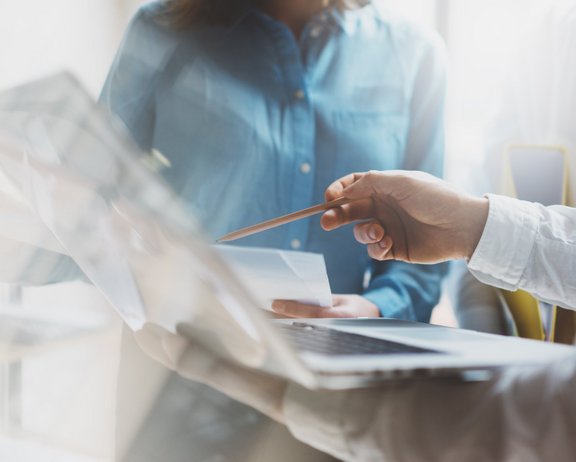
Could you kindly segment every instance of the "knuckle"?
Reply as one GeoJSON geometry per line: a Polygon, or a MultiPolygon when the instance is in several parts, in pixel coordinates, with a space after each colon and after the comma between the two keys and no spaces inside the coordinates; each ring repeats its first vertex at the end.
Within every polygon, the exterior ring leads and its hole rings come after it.
{"type": "Polygon", "coordinates": [[[376,244],[372,244],[368,245],[368,253],[371,258],[378,260],[382,260],[383,258],[383,252],[382,250],[377,243],[376,244]]]}

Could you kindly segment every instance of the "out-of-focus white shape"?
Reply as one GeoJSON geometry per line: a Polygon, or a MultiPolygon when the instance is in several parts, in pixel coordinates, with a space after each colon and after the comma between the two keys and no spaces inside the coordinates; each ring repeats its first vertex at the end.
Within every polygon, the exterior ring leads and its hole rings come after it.
{"type": "Polygon", "coordinates": [[[436,25],[437,17],[436,19],[438,4],[438,0],[387,0],[386,5],[390,10],[426,27],[433,27],[436,25]]]}
{"type": "Polygon", "coordinates": [[[121,325],[93,286],[80,282],[76,282],[36,288],[24,293],[21,303],[14,305],[4,303],[0,308],[0,461],[36,461],[107,462],[113,459],[115,439],[116,394],[121,325]]]}
{"type": "MultiPolygon", "coordinates": [[[[439,1],[438,18],[445,32],[450,60],[450,81],[447,108],[447,131],[446,135],[447,153],[445,177],[468,191],[480,194],[487,192],[485,178],[479,174],[484,159],[485,131],[486,122],[492,115],[495,97],[501,89],[503,79],[514,65],[511,61],[512,51],[518,43],[528,51],[531,47],[519,40],[532,17],[541,17],[541,10],[553,0],[508,0],[504,1],[439,1]]],[[[520,84],[525,77],[521,76],[514,80],[520,84]]]]}
{"type": "MultiPolygon", "coordinates": [[[[179,328],[192,338],[220,355],[249,367],[266,367],[277,374],[290,374],[302,383],[310,383],[311,376],[291,350],[268,326],[268,320],[257,308],[256,300],[231,269],[207,243],[190,211],[182,200],[144,160],[146,156],[120,127],[113,124],[110,113],[97,105],[72,76],[61,74],[0,94],[0,128],[25,144],[16,153],[0,151],[0,168],[22,199],[64,249],[64,262],[78,268],[104,295],[131,328],[137,330],[145,323],[154,324],[174,333],[179,328]]],[[[22,265],[25,273],[31,265],[22,265]]]]}
{"type": "Polygon", "coordinates": [[[487,140],[489,165],[496,191],[499,185],[503,152],[506,146],[513,144],[548,146],[562,146],[567,150],[569,157],[570,178],[569,182],[572,195],[568,198],[570,206],[576,203],[575,185],[576,181],[576,168],[574,160],[576,152],[576,62],[573,58],[576,54],[576,2],[570,1],[553,2],[550,8],[535,19],[520,42],[521,46],[512,54],[497,115],[490,127],[487,140]]]}
{"type": "Polygon", "coordinates": [[[4,89],[21,82],[28,81],[63,68],[71,69],[85,81],[91,93],[97,95],[108,70],[124,28],[129,17],[141,1],[135,0],[86,0],[79,2],[72,0],[56,0],[49,2],[25,1],[0,1],[0,55],[3,61],[2,72],[0,76],[0,88],[4,89]]]}
{"type": "Polygon", "coordinates": [[[331,293],[323,256],[319,254],[271,249],[219,245],[214,247],[235,272],[240,279],[252,292],[258,301],[261,308],[269,309],[272,301],[276,299],[289,300],[326,307],[331,307],[331,293]]]}
{"type": "Polygon", "coordinates": [[[22,356],[40,351],[47,346],[61,345],[66,342],[82,339],[106,329],[110,324],[110,315],[105,311],[91,311],[84,308],[70,307],[64,311],[63,303],[59,302],[56,306],[51,303],[45,303],[34,305],[27,303],[25,307],[3,304],[0,308],[0,363],[18,359],[22,356]],[[82,310],[82,317],[77,316],[78,310],[82,310]]]}
{"type": "Polygon", "coordinates": [[[66,462],[110,462],[110,457],[94,457],[81,454],[74,450],[70,451],[48,444],[36,441],[22,440],[18,440],[0,436],[0,460],[12,462],[29,462],[33,461],[66,462]]]}
{"type": "MultiPolygon", "coordinates": [[[[143,321],[140,299],[129,269],[121,255],[122,251],[117,245],[114,217],[107,217],[108,207],[99,195],[97,184],[84,178],[73,176],[57,164],[45,163],[31,151],[9,152],[1,151],[0,166],[5,175],[14,179],[15,183],[20,185],[22,195],[27,197],[29,210],[37,212],[32,218],[39,217],[38,226],[33,226],[27,229],[37,230],[38,240],[23,232],[25,243],[52,250],[57,249],[52,244],[48,246],[43,244],[45,240],[42,234],[54,235],[59,242],[64,238],[67,242],[61,246],[63,254],[72,252],[72,256],[81,249],[82,259],[76,263],[92,278],[98,287],[106,287],[106,295],[114,306],[122,306],[125,320],[135,328],[143,321]]],[[[9,266],[24,273],[32,265],[36,271],[38,264],[32,249],[29,257],[22,262],[13,258],[9,266]]],[[[25,230],[26,219],[11,220],[16,240],[17,224],[25,230]]]]}
{"type": "MultiPolygon", "coordinates": [[[[576,204],[576,35],[576,2],[572,0],[553,0],[545,2],[534,0],[511,0],[506,2],[450,2],[454,19],[451,23],[450,42],[453,61],[456,65],[453,74],[453,119],[450,125],[449,150],[456,155],[449,164],[450,169],[460,163],[460,170],[448,176],[479,195],[489,191],[510,193],[509,187],[503,188],[506,182],[506,151],[522,148],[550,150],[552,159],[538,167],[537,180],[525,180],[529,190],[547,188],[546,183],[557,169],[552,154],[561,148],[568,153],[569,184],[568,205],[576,204]],[[488,175],[479,175],[483,148],[488,175]],[[488,114],[488,102],[493,101],[496,96],[500,97],[492,114],[488,114]],[[491,115],[488,125],[481,131],[482,119],[491,115]]],[[[458,273],[460,288],[456,291],[458,298],[454,304],[461,327],[498,333],[507,331],[504,312],[500,308],[496,289],[481,286],[463,266],[458,273]]],[[[560,187],[559,179],[554,179],[548,187],[560,187]]],[[[525,163],[535,170],[534,161],[527,159],[525,163]]],[[[532,193],[523,199],[536,199],[532,193]]]]}

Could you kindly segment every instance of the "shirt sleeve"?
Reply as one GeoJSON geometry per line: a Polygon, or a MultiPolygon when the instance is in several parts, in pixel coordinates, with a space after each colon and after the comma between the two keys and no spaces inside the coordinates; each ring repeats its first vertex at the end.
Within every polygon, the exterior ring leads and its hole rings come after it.
{"type": "Polygon", "coordinates": [[[159,6],[155,3],[140,8],[131,21],[126,31],[101,92],[100,101],[127,129],[133,138],[143,150],[148,150],[152,147],[155,116],[155,89],[162,70],[170,57],[171,48],[167,43],[167,34],[158,23],[157,19],[159,6]]]}
{"type": "Polygon", "coordinates": [[[379,307],[381,316],[425,322],[429,321],[432,309],[438,302],[440,297],[442,279],[448,270],[448,263],[433,265],[419,265],[393,261],[387,264],[375,263],[376,272],[363,296],[379,307]]]}
{"type": "Polygon", "coordinates": [[[502,461],[519,460],[543,460],[572,461],[576,452],[576,441],[572,435],[576,420],[576,356],[570,356],[563,361],[540,368],[526,368],[510,369],[485,382],[471,383],[438,380],[395,384],[369,389],[318,393],[290,384],[284,397],[284,415],[287,426],[297,438],[343,460],[382,461],[445,461],[478,460],[502,461]]]}
{"type": "MultiPolygon", "coordinates": [[[[444,119],[446,84],[446,62],[444,46],[437,36],[432,35],[424,37],[415,36],[411,39],[419,44],[419,51],[413,86],[413,92],[410,105],[410,120],[403,168],[407,170],[421,170],[441,177],[443,173],[444,151],[444,119]]],[[[390,261],[373,263],[372,277],[364,296],[378,306],[382,316],[394,317],[425,322],[429,321],[432,309],[437,304],[441,294],[441,282],[448,269],[447,264],[431,265],[418,265],[390,261]]]]}
{"type": "Polygon", "coordinates": [[[481,238],[468,266],[473,275],[484,283],[508,290],[524,289],[539,298],[550,303],[576,309],[576,217],[576,209],[562,206],[545,207],[540,204],[527,202],[496,195],[488,195],[490,205],[488,218],[481,238]]]}

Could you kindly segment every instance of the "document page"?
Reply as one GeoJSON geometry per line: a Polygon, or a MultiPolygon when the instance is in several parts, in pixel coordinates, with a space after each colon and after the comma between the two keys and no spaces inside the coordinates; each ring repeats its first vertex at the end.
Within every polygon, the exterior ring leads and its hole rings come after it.
{"type": "Polygon", "coordinates": [[[250,291],[263,309],[269,309],[273,300],[277,299],[298,301],[303,303],[327,307],[331,307],[331,293],[323,255],[313,253],[260,248],[256,248],[222,245],[217,245],[213,247],[234,271],[238,277],[250,291]]]}

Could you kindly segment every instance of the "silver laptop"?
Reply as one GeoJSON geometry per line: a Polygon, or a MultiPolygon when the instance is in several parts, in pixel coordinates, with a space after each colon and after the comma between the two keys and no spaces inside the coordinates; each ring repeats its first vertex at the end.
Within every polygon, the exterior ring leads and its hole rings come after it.
{"type": "Polygon", "coordinates": [[[469,379],[484,378],[492,369],[513,365],[533,366],[573,355],[572,348],[563,346],[391,319],[305,320],[275,320],[258,308],[253,296],[208,243],[190,212],[157,173],[163,160],[153,153],[142,153],[122,128],[114,124],[109,114],[95,103],[71,76],[62,74],[0,94],[0,136],[7,133],[26,145],[17,156],[0,154],[0,169],[25,201],[33,208],[58,242],[135,331],[147,323],[154,323],[172,331],[177,331],[229,360],[287,378],[310,388],[341,388],[367,386],[385,381],[450,375],[469,379]]]}

